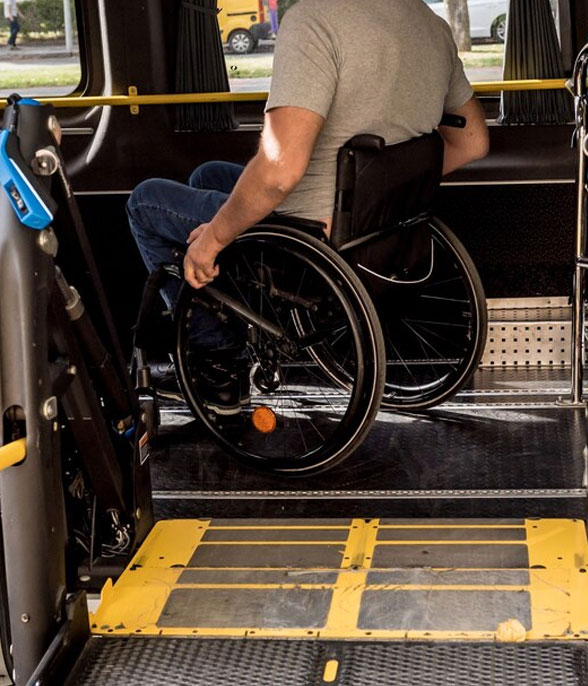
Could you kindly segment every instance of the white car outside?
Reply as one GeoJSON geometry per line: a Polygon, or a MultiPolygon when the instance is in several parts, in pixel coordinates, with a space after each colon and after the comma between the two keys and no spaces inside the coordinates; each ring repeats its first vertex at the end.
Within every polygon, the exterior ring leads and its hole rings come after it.
{"type": "MultiPolygon", "coordinates": [[[[472,38],[492,38],[498,42],[504,42],[506,29],[506,17],[508,9],[508,0],[468,0],[468,4],[470,20],[470,32],[472,38]]],[[[424,0],[435,13],[447,20],[447,16],[443,0],[424,0]]]]}

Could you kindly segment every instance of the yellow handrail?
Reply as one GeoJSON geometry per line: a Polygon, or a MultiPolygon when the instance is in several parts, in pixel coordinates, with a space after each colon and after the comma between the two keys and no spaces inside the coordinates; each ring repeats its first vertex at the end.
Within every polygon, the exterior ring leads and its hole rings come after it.
{"type": "MultiPolygon", "coordinates": [[[[269,93],[262,91],[260,92],[240,92],[166,94],[138,95],[88,96],[40,97],[35,99],[44,104],[49,103],[58,108],[84,108],[106,106],[127,106],[166,105],[228,102],[266,101],[269,93]]],[[[475,93],[493,93],[503,91],[558,90],[566,88],[566,79],[537,79],[506,81],[478,82],[472,84],[475,93]]],[[[5,103],[0,103],[0,108],[5,107],[5,103]]]]}
{"type": "Polygon", "coordinates": [[[535,79],[485,82],[478,82],[471,84],[476,93],[492,93],[500,91],[524,91],[547,90],[560,90],[566,88],[566,79],[535,79]]]}
{"type": "Polygon", "coordinates": [[[26,438],[22,438],[0,447],[0,471],[12,466],[24,460],[26,456],[26,438]]]}

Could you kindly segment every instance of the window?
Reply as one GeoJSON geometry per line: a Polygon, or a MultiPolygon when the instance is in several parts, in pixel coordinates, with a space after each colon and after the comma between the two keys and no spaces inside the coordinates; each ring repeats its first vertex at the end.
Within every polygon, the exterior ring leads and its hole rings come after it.
{"type": "MultiPolygon", "coordinates": [[[[219,15],[219,23],[225,49],[225,58],[232,91],[268,91],[272,69],[275,28],[272,24],[267,0],[224,0],[223,4],[227,9],[223,9],[219,15]],[[229,18],[232,23],[229,27],[229,18]]],[[[503,79],[504,52],[508,10],[510,0],[468,0],[471,47],[460,53],[468,78],[473,82],[498,81],[503,79]]],[[[434,12],[442,18],[448,19],[444,0],[424,0],[434,12]]],[[[277,0],[280,15],[297,0],[277,0]]],[[[558,26],[558,0],[551,0],[553,12],[558,26]]]]}
{"type": "MultiPolygon", "coordinates": [[[[219,23],[225,47],[225,57],[232,91],[265,91],[269,89],[273,57],[274,35],[270,21],[268,0],[264,0],[265,21],[269,29],[261,32],[258,40],[248,40],[246,35],[248,30],[245,26],[224,31],[225,15],[244,9],[244,4],[250,4],[252,11],[259,0],[225,0],[223,4],[230,7],[228,12],[222,11],[219,15],[219,23]]],[[[461,54],[470,81],[493,81],[502,79],[508,0],[468,0],[472,43],[471,49],[461,54]]],[[[441,0],[425,0],[432,10],[441,17],[446,18],[445,3],[441,0]]],[[[280,14],[296,0],[279,0],[280,14]]]]}
{"type": "Polygon", "coordinates": [[[81,72],[75,14],[72,0],[0,0],[2,19],[0,27],[0,97],[4,98],[13,93],[32,96],[58,96],[70,93],[80,84],[81,72]]]}

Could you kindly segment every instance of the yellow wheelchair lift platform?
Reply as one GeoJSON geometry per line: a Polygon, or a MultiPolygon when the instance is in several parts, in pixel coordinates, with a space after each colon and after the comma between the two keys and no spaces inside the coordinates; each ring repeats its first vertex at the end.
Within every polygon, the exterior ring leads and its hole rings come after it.
{"type": "Polygon", "coordinates": [[[389,639],[494,641],[498,642],[588,639],[588,550],[584,521],[560,519],[490,520],[395,520],[391,519],[257,520],[208,519],[159,521],[116,584],[108,581],[103,589],[100,606],[90,618],[93,634],[105,636],[164,636],[183,637],[382,640],[389,639]]]}

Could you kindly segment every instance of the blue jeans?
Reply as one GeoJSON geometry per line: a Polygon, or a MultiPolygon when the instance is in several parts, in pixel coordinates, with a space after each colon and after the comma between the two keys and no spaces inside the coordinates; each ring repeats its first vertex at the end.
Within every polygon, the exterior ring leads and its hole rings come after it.
{"type": "Polygon", "coordinates": [[[8,21],[10,33],[7,43],[8,46],[16,46],[16,40],[18,33],[20,29],[20,25],[17,18],[9,19],[8,21]]]}
{"type": "Polygon", "coordinates": [[[270,21],[272,33],[277,34],[278,32],[279,24],[278,15],[278,11],[276,10],[270,9],[269,12],[270,21]]]}
{"type": "MultiPolygon", "coordinates": [[[[186,184],[164,179],[149,179],[139,184],[132,193],[127,204],[127,211],[130,227],[146,267],[151,272],[161,265],[177,262],[174,252],[178,249],[185,253],[187,237],[194,228],[211,220],[228,197],[243,170],[242,166],[225,162],[208,162],[198,167],[191,175],[186,184]]],[[[195,310],[195,344],[208,349],[222,349],[239,345],[234,334],[215,317],[201,307],[195,310]]],[[[168,306],[173,309],[178,295],[180,283],[174,279],[170,279],[161,291],[168,306]]]]}

